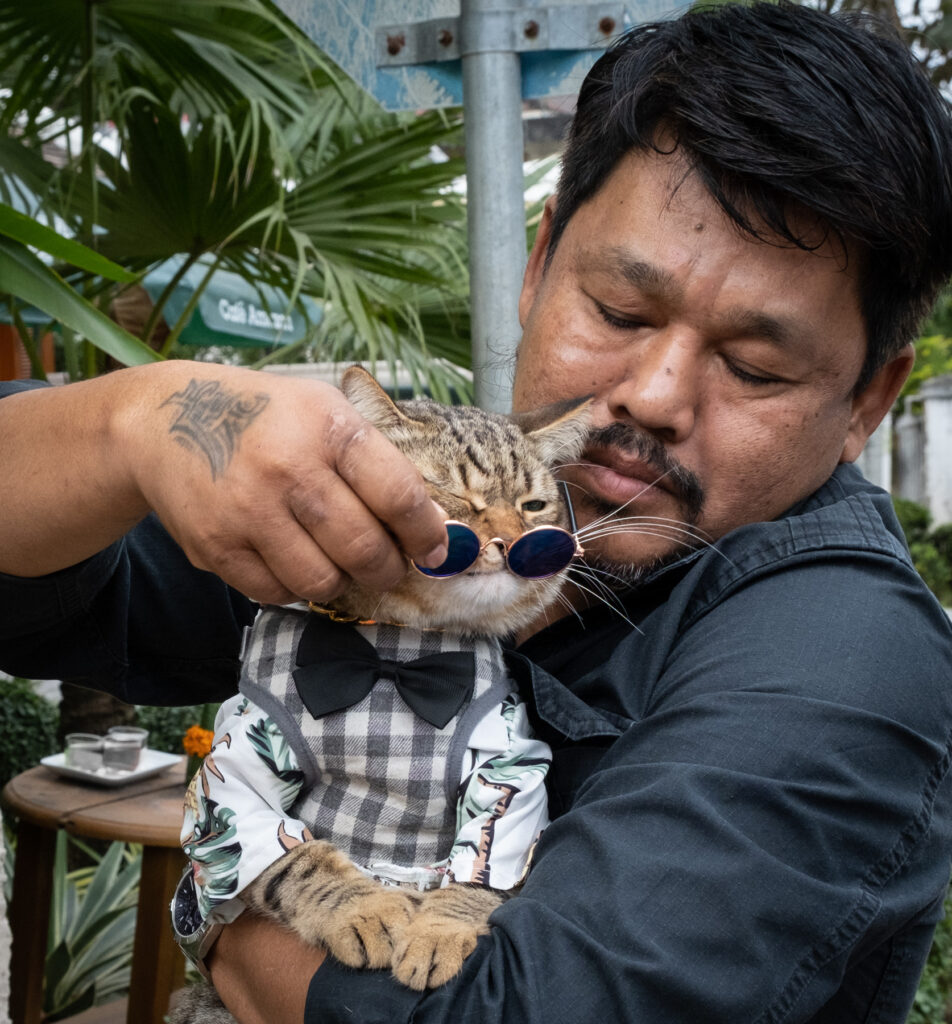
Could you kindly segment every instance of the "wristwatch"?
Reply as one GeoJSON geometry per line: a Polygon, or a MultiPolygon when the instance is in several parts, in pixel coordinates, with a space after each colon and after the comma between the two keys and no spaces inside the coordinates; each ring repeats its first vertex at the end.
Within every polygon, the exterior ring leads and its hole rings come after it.
{"type": "Polygon", "coordinates": [[[210,921],[200,916],[192,875],[192,869],[189,865],[178,883],[170,906],[174,937],[188,961],[192,963],[206,980],[210,980],[209,972],[204,960],[218,937],[224,925],[221,921],[210,921]]]}

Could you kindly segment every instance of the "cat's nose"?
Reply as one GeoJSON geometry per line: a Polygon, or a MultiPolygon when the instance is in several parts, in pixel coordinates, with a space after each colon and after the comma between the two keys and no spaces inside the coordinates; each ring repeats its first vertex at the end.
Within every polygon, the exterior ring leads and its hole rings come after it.
{"type": "Polygon", "coordinates": [[[506,545],[505,541],[498,537],[494,537],[485,543],[482,554],[485,565],[496,567],[503,565],[505,561],[506,545]]]}

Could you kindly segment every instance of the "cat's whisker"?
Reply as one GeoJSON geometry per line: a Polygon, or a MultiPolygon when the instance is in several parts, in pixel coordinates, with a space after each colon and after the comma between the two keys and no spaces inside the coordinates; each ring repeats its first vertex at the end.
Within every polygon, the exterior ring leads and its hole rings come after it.
{"type": "Polygon", "coordinates": [[[625,516],[615,519],[605,516],[580,528],[577,532],[581,534],[603,525],[615,525],[619,523],[639,522],[666,523],[691,532],[700,539],[711,540],[711,535],[699,527],[686,523],[682,520],[671,517],[642,515],[636,516],[625,516]]]}
{"type": "Polygon", "coordinates": [[[575,570],[582,573],[591,575],[593,583],[597,583],[610,591],[610,587],[597,577],[603,576],[622,581],[622,577],[601,566],[596,566],[582,559],[578,562],[574,563],[569,567],[569,571],[575,570]]]}
{"type": "MultiPolygon", "coordinates": [[[[628,528],[630,529],[615,530],[607,529],[598,535],[599,538],[621,534],[639,535],[656,537],[660,539],[674,541],[691,550],[697,549],[687,541],[677,535],[658,529],[649,529],[645,527],[636,529],[628,528]]],[[[712,550],[718,550],[712,546],[712,550]]]]}
{"type": "MultiPolygon", "coordinates": [[[[614,573],[603,567],[584,562],[575,567],[584,573],[594,574],[605,577],[627,587],[629,582],[625,577],[617,573],[614,573]]],[[[609,585],[602,580],[597,581],[613,593],[609,585]]]]}
{"type": "Polygon", "coordinates": [[[702,544],[711,544],[710,538],[687,526],[681,525],[678,521],[647,517],[628,517],[616,522],[609,522],[596,527],[585,527],[575,533],[581,542],[603,535],[607,532],[623,532],[630,529],[636,530],[640,527],[669,531],[688,536],[692,539],[702,544]]]}
{"type": "Polygon", "coordinates": [[[714,551],[734,567],[734,562],[718,548],[707,532],[669,517],[643,516],[626,516],[612,520],[606,515],[578,530],[576,536],[583,544],[602,537],[624,533],[639,533],[672,539],[689,547],[704,546],[714,551]],[[692,546],[685,538],[689,538],[696,543],[692,546]]]}
{"type": "Polygon", "coordinates": [[[648,523],[616,528],[606,527],[593,534],[586,536],[583,540],[585,544],[604,537],[619,535],[636,535],[641,534],[665,537],[692,549],[709,544],[692,534],[659,524],[652,524],[648,523]]]}
{"type": "MultiPolygon", "coordinates": [[[[616,595],[610,586],[603,580],[598,578],[599,571],[588,565],[578,565],[573,568],[576,575],[586,580],[599,591],[602,600],[607,604],[614,607],[614,603],[618,600],[616,595]]],[[[569,582],[574,582],[571,570],[569,574],[569,582]]]]}
{"type": "Polygon", "coordinates": [[[708,540],[687,529],[659,523],[638,524],[631,526],[621,524],[609,524],[594,533],[588,533],[583,537],[579,533],[580,542],[587,543],[603,537],[624,534],[641,534],[675,541],[692,550],[696,550],[700,547],[706,547],[728,562],[734,568],[737,564],[719,548],[716,543],[708,540]],[[686,538],[690,538],[696,544],[691,544],[686,538]]]}
{"type": "MultiPolygon", "coordinates": [[[[613,525],[620,522],[626,522],[632,519],[676,523],[681,530],[692,531],[692,535],[702,543],[710,543],[710,535],[697,527],[690,527],[682,521],[664,517],[645,516],[616,518],[625,508],[648,490],[656,486],[662,479],[673,471],[669,469],[641,491],[617,508],[606,513],[579,529],[576,533],[580,540],[596,536],[591,531],[604,524],[613,525]]],[[[567,485],[576,487],[584,493],[591,496],[587,489],[572,481],[564,481],[567,485]]]]}
{"type": "Polygon", "coordinates": [[[549,611],[554,610],[557,605],[562,607],[568,612],[572,614],[581,622],[582,617],[579,611],[568,599],[563,593],[560,592],[556,595],[555,600],[546,605],[540,600],[539,605],[541,614],[548,625],[550,621],[549,616],[549,611]]]}
{"type": "Polygon", "coordinates": [[[658,485],[663,479],[671,474],[674,470],[670,469],[659,475],[653,482],[644,486],[644,488],[621,505],[592,522],[589,526],[596,525],[605,520],[615,516],[633,502],[658,485]]]}
{"type": "Polygon", "coordinates": [[[581,566],[573,566],[568,571],[570,582],[575,588],[587,594],[595,600],[606,605],[636,631],[643,636],[643,631],[625,614],[617,595],[611,594],[615,601],[609,601],[595,590],[582,584],[576,576],[581,575],[589,582],[594,584],[596,581],[590,576],[584,576],[581,566]]]}

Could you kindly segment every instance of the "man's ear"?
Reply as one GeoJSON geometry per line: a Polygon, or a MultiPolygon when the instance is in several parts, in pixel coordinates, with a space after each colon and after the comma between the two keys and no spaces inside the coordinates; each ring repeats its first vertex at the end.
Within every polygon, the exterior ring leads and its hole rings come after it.
{"type": "Polygon", "coordinates": [[[892,407],[915,362],[915,346],[910,343],[902,349],[900,353],[877,371],[869,383],[853,400],[849,426],[840,462],[853,462],[858,458],[870,436],[892,407]]]}
{"type": "Polygon", "coordinates": [[[519,314],[520,326],[524,328],[544,272],[551,232],[552,219],[556,203],[556,196],[550,196],[545,202],[542,216],[526,268],[519,303],[519,314]]]}

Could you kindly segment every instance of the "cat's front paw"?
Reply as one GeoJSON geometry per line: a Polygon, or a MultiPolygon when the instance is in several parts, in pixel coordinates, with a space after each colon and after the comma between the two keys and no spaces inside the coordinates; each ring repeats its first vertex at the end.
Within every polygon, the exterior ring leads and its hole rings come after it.
{"type": "Polygon", "coordinates": [[[468,921],[453,920],[441,915],[431,914],[421,911],[401,934],[393,954],[392,971],[398,981],[415,990],[437,987],[449,981],[459,973],[465,960],[476,947],[478,936],[488,930],[485,924],[468,921]]]}
{"type": "Polygon", "coordinates": [[[410,893],[396,888],[384,888],[374,885],[373,891],[367,892],[352,900],[348,906],[340,908],[335,914],[334,924],[324,937],[325,945],[332,956],[348,966],[378,968],[390,966],[398,939],[408,927],[417,904],[410,893]]]}

